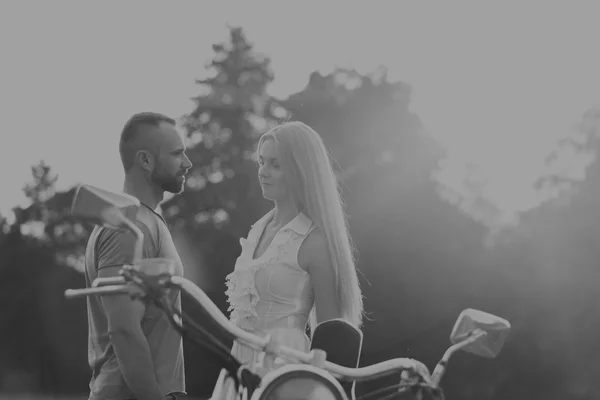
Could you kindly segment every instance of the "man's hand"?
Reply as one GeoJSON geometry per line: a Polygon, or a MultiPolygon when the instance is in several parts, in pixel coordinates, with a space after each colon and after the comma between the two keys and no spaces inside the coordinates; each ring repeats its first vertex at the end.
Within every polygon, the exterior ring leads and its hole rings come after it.
{"type": "MultiPolygon", "coordinates": [[[[154,365],[146,338],[141,327],[141,321],[145,311],[145,305],[140,301],[133,300],[127,295],[120,295],[116,296],[106,296],[102,298],[102,303],[107,315],[109,334],[120,370],[127,385],[137,399],[162,400],[166,397],[161,393],[157,382],[154,365]]],[[[99,277],[111,277],[118,276],[119,267],[106,267],[99,270],[99,277]]]]}

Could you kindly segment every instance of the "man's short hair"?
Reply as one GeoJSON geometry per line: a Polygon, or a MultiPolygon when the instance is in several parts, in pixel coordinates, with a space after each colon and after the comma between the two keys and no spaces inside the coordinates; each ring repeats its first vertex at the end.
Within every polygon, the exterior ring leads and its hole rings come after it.
{"type": "Polygon", "coordinates": [[[130,145],[138,136],[144,126],[151,126],[158,127],[163,121],[174,125],[176,124],[175,120],[160,113],[148,112],[142,112],[134,115],[127,121],[121,133],[119,147],[121,159],[125,172],[129,171],[133,167],[136,149],[132,148],[130,145]]]}

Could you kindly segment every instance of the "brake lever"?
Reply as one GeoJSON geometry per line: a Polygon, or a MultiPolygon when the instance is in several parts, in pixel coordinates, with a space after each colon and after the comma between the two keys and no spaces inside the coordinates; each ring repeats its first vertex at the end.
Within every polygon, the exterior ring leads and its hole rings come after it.
{"type": "Polygon", "coordinates": [[[427,366],[421,362],[417,360],[411,359],[414,363],[414,369],[406,370],[402,370],[400,377],[400,382],[407,381],[413,383],[418,383],[421,381],[427,385],[435,388],[434,382],[427,366]]]}

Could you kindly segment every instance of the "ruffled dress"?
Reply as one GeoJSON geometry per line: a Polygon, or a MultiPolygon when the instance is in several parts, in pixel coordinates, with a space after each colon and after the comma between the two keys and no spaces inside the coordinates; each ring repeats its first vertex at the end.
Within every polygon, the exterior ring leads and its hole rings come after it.
{"type": "MultiPolygon", "coordinates": [[[[298,265],[298,251],[303,241],[315,227],[309,217],[301,212],[290,222],[278,231],[269,246],[259,258],[253,258],[259,240],[267,224],[273,216],[274,209],[253,225],[246,239],[240,238],[242,251],[236,262],[234,271],[226,277],[227,293],[231,322],[244,330],[262,336],[269,334],[280,344],[302,351],[309,351],[310,343],[306,330],[309,316],[314,304],[314,297],[309,274],[298,265]]],[[[253,366],[262,363],[264,352],[258,352],[235,341],[231,353],[241,361],[253,366]]],[[[277,359],[274,368],[284,364],[283,360],[277,359]]]]}

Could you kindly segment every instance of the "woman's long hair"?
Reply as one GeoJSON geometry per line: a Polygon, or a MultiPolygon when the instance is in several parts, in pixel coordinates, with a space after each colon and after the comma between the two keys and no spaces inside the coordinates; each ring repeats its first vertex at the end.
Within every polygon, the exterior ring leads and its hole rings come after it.
{"type": "MultiPolygon", "coordinates": [[[[355,266],[355,249],[349,234],[348,225],[339,186],[332,167],[330,155],[318,133],[302,122],[294,121],[277,126],[261,136],[258,145],[258,151],[266,140],[272,139],[277,143],[289,188],[297,208],[305,213],[324,233],[336,278],[336,292],[343,318],[358,327],[362,325],[363,307],[363,300],[355,266]]],[[[316,326],[316,315],[313,308],[310,318],[311,332],[316,326]]]]}

